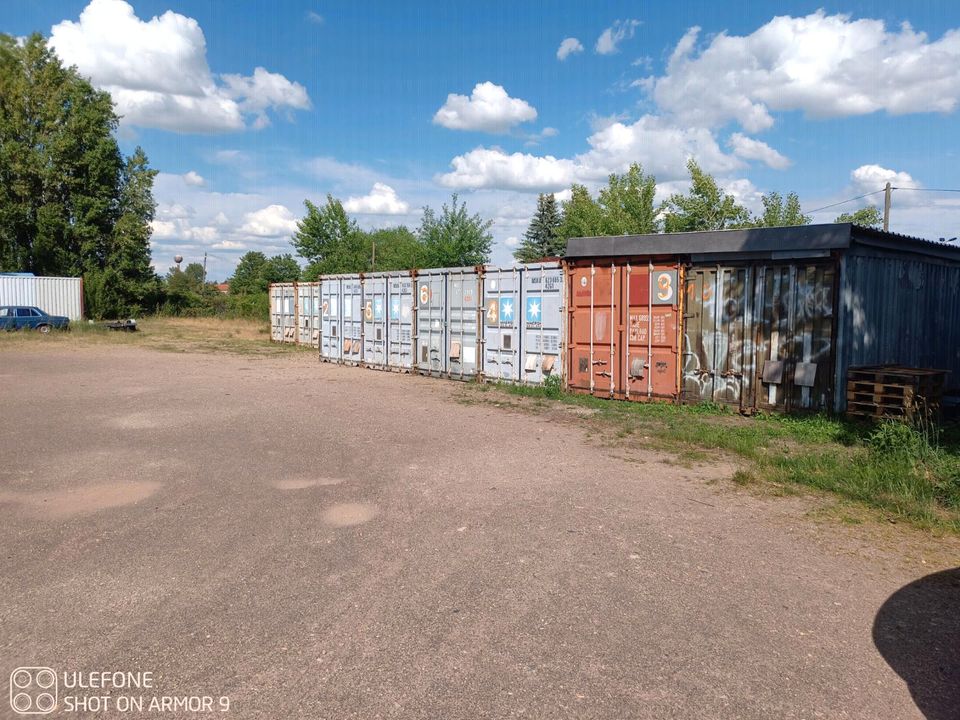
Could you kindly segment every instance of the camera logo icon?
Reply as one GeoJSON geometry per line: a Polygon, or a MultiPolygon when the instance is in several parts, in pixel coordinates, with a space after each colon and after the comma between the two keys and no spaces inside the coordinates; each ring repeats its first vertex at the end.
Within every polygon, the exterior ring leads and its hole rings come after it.
{"type": "Polygon", "coordinates": [[[57,676],[55,671],[48,667],[18,667],[10,674],[10,707],[19,715],[42,715],[51,713],[57,706],[58,692],[57,676]]]}

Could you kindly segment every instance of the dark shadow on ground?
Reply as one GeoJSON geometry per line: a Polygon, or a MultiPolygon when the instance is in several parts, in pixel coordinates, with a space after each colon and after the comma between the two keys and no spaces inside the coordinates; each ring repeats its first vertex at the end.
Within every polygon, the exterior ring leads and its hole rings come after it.
{"type": "Polygon", "coordinates": [[[873,628],[873,640],[881,655],[908,685],[915,703],[928,720],[960,720],[960,567],[923,577],[903,587],[888,598],[877,613],[873,628]]]}

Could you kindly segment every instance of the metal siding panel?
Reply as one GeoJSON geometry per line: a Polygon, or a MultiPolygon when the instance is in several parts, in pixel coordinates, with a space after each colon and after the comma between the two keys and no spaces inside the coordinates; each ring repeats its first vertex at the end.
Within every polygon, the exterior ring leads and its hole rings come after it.
{"type": "Polygon", "coordinates": [[[51,315],[68,317],[71,321],[79,321],[83,318],[82,279],[77,277],[15,276],[0,276],[0,305],[25,305],[37,307],[51,315]]]}
{"type": "Polygon", "coordinates": [[[524,364],[521,358],[522,339],[521,335],[522,289],[525,270],[521,267],[505,268],[489,267],[484,269],[483,288],[483,332],[482,373],[485,379],[514,382],[519,382],[524,374],[524,364]]]}
{"type": "Polygon", "coordinates": [[[389,288],[388,279],[384,276],[364,276],[363,281],[363,343],[362,359],[364,364],[372,367],[383,368],[387,367],[389,288]]]}
{"type": "Polygon", "coordinates": [[[429,269],[417,272],[416,285],[416,293],[417,313],[416,317],[417,337],[415,367],[419,373],[438,376],[446,373],[448,369],[447,357],[446,277],[448,271],[440,269],[429,269]]]}
{"type": "Polygon", "coordinates": [[[558,263],[538,263],[523,266],[521,281],[522,287],[522,305],[518,314],[518,322],[522,324],[522,347],[523,359],[519,366],[520,379],[527,383],[541,384],[548,376],[563,376],[564,369],[563,330],[565,314],[565,294],[564,271],[558,263]]]}

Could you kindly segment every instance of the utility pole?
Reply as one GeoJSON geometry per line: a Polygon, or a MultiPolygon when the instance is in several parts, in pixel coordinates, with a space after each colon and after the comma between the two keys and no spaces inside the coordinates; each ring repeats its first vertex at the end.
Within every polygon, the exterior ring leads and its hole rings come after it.
{"type": "Polygon", "coordinates": [[[891,183],[888,181],[885,185],[884,207],[883,222],[883,231],[889,231],[889,220],[891,205],[891,194],[892,190],[891,183]]]}
{"type": "MultiPolygon", "coordinates": [[[[204,255],[203,270],[203,281],[204,285],[206,282],[206,278],[207,258],[207,254],[205,251],[204,255]]],[[[889,184],[888,182],[888,186],[889,188],[889,184]]]]}
{"type": "Polygon", "coordinates": [[[372,241],[372,245],[371,268],[371,272],[375,271],[375,267],[376,249],[375,241],[372,241]]]}

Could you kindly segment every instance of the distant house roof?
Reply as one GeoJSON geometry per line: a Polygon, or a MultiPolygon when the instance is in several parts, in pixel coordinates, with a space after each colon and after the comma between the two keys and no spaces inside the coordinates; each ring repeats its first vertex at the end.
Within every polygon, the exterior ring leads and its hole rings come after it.
{"type": "Polygon", "coordinates": [[[229,288],[230,286],[228,282],[218,283],[216,286],[219,292],[225,294],[229,293],[229,288]]]}
{"type": "Polygon", "coordinates": [[[845,249],[856,243],[921,254],[938,256],[960,261],[960,248],[946,244],[844,223],[814,225],[675,233],[572,238],[568,241],[566,259],[583,259],[607,257],[654,256],[673,256],[680,255],[707,256],[728,254],[769,255],[786,258],[792,255],[807,255],[845,249]]]}

